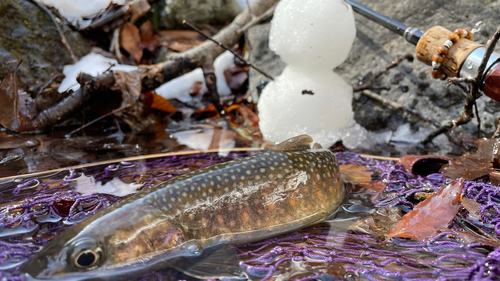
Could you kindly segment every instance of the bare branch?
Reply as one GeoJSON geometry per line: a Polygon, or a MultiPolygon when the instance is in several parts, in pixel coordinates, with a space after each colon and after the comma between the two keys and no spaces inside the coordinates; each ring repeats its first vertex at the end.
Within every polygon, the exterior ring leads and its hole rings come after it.
{"type": "MultiPolygon", "coordinates": [[[[142,80],[142,90],[151,90],[170,80],[203,66],[206,62],[207,58],[214,58],[221,54],[224,50],[211,42],[205,42],[200,45],[185,52],[168,56],[166,61],[153,65],[140,65],[136,71],[138,71],[142,80]]],[[[81,100],[84,96],[81,88],[64,99],[58,104],[38,114],[32,122],[38,129],[44,129],[66,118],[81,105],[81,100]]],[[[236,44],[243,33],[242,27],[246,25],[252,20],[252,16],[247,8],[236,17],[233,22],[221,30],[212,38],[225,45],[230,46],[236,44]]],[[[89,95],[110,90],[116,83],[113,73],[109,72],[87,80],[85,93],[89,95]]],[[[254,0],[250,7],[256,18],[268,10],[280,0],[254,0]]]]}
{"type": "Polygon", "coordinates": [[[184,20],[183,24],[194,30],[200,34],[207,39],[213,42],[219,46],[230,52],[242,62],[249,66],[250,66],[260,73],[264,75],[266,77],[274,81],[274,78],[263,70],[259,68],[255,65],[254,64],[247,61],[239,54],[235,52],[235,51],[214,39],[190,23],[184,20]]]}

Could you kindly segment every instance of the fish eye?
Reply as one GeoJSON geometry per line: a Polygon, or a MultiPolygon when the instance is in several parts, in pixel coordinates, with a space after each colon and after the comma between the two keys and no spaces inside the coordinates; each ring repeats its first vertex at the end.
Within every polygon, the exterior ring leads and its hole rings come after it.
{"type": "Polygon", "coordinates": [[[91,250],[87,250],[87,251],[80,252],[77,256],[75,260],[75,265],[78,267],[82,268],[86,268],[90,267],[94,265],[98,262],[99,258],[99,255],[95,252],[91,250]]]}
{"type": "Polygon", "coordinates": [[[85,269],[90,269],[101,264],[103,257],[103,253],[104,251],[102,245],[97,241],[90,238],[86,238],[81,240],[74,242],[70,248],[68,255],[69,263],[75,268],[80,270],[85,269]]]}

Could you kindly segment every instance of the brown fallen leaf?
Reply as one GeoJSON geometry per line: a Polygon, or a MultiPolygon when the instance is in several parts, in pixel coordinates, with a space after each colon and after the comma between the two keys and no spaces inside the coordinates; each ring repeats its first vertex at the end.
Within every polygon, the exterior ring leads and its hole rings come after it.
{"type": "Polygon", "coordinates": [[[34,101],[31,98],[26,92],[18,90],[17,67],[16,70],[6,76],[0,85],[0,124],[9,130],[18,132],[25,130],[29,130],[34,128],[30,121],[37,113],[34,101]]]}
{"type": "Polygon", "coordinates": [[[371,177],[373,173],[373,172],[369,171],[366,167],[359,166],[352,164],[348,164],[350,165],[339,165],[339,169],[344,181],[346,181],[352,184],[357,184],[361,185],[365,187],[369,186],[370,183],[372,179],[371,177]]]}
{"type": "Polygon", "coordinates": [[[481,179],[482,180],[489,181],[489,174],[494,171],[493,166],[493,162],[497,154],[493,151],[497,151],[500,146],[500,139],[480,139],[475,142],[478,144],[478,150],[474,153],[467,153],[460,157],[451,159],[450,163],[443,166],[440,170],[447,178],[455,178],[462,177],[466,180],[472,181],[481,179]]]}
{"type": "Polygon", "coordinates": [[[139,29],[142,46],[151,52],[155,50],[159,43],[160,38],[159,35],[154,34],[154,32],[152,24],[150,20],[148,19],[141,25],[139,29]]]}
{"type": "Polygon", "coordinates": [[[259,118],[256,113],[251,110],[246,106],[244,104],[240,104],[240,107],[237,109],[240,115],[243,117],[244,121],[244,126],[258,126],[259,118]]]}
{"type": "Polygon", "coordinates": [[[173,113],[177,111],[176,107],[173,105],[166,99],[160,96],[155,93],[152,93],[153,97],[153,101],[151,107],[152,109],[156,109],[167,113],[173,113]]]}
{"type": "Polygon", "coordinates": [[[144,48],[141,42],[141,37],[138,28],[133,24],[126,22],[122,27],[120,38],[120,43],[121,47],[134,57],[135,61],[138,62],[140,61],[143,55],[143,50],[144,48]]]}
{"type": "Polygon", "coordinates": [[[460,208],[461,195],[463,186],[464,179],[460,178],[454,180],[448,185],[419,204],[410,212],[404,215],[402,219],[387,232],[388,239],[395,237],[408,238],[421,241],[424,239],[432,237],[438,234],[441,229],[446,229],[449,223],[454,217],[460,208]]]}
{"type": "Polygon", "coordinates": [[[484,246],[488,246],[496,248],[500,247],[500,241],[495,239],[491,237],[487,237],[481,236],[480,235],[469,232],[457,230],[453,230],[465,243],[470,244],[475,242],[479,242],[480,244],[484,246]]]}

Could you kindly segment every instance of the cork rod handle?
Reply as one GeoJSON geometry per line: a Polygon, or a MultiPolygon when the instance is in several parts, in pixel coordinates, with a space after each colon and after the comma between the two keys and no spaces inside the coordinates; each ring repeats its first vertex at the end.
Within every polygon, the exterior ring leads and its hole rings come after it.
{"type": "MultiPolygon", "coordinates": [[[[426,31],[419,40],[416,47],[416,55],[417,59],[431,66],[433,55],[437,54],[438,47],[442,46],[447,39],[451,31],[441,26],[434,26],[426,31]]],[[[448,53],[441,64],[441,67],[444,73],[452,77],[457,77],[461,66],[470,53],[477,48],[481,47],[482,45],[464,38],[462,38],[450,48],[448,53]]]]}

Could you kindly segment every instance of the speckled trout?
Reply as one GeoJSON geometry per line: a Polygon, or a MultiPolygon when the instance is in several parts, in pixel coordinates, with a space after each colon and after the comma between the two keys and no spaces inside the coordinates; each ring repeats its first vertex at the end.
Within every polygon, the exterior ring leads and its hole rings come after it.
{"type": "Polygon", "coordinates": [[[63,280],[105,278],[135,272],[175,257],[198,257],[204,250],[223,244],[238,244],[257,240],[291,231],[323,220],[338,207],[344,197],[345,190],[340,175],[335,154],[315,144],[311,150],[312,137],[301,135],[278,144],[264,153],[204,168],[162,183],[119,202],[87,218],[53,240],[21,269],[29,278],[44,279],[59,278],[63,280]]]}

